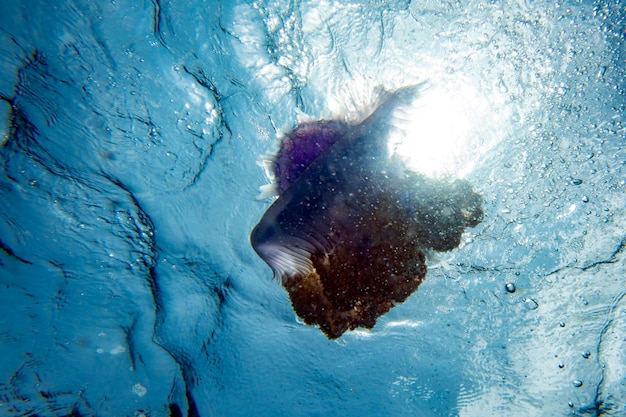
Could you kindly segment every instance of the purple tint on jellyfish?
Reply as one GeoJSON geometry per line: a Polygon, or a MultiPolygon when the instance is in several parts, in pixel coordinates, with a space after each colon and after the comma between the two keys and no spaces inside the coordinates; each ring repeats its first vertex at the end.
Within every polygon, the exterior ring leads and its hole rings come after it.
{"type": "Polygon", "coordinates": [[[348,131],[349,125],[344,122],[333,120],[320,120],[301,124],[294,130],[289,133],[282,139],[280,148],[273,163],[273,172],[276,177],[278,191],[279,195],[283,193],[304,170],[318,157],[323,153],[348,131]]]}

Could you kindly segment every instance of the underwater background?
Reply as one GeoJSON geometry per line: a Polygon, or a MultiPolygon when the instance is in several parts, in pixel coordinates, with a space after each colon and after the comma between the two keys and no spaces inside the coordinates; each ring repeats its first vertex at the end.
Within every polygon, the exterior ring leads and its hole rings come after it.
{"type": "Polygon", "coordinates": [[[626,5],[621,1],[239,1],[19,1],[0,3],[0,416],[626,416],[626,5]],[[304,118],[323,119],[362,108],[378,87],[391,89],[427,82],[411,152],[440,158],[432,169],[467,179],[484,198],[484,222],[466,232],[460,248],[429,260],[429,273],[417,293],[379,319],[375,329],[349,332],[334,342],[296,318],[286,293],[250,246],[249,234],[272,200],[255,198],[268,179],[257,163],[263,154],[277,150],[277,137],[304,118]]]}

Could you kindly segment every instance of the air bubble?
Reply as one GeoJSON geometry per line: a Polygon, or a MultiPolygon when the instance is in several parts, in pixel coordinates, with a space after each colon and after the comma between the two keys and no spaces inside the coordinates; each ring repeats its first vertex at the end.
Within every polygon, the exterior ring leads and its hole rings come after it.
{"type": "Polygon", "coordinates": [[[147,388],[142,385],[138,383],[132,387],[132,393],[138,396],[138,397],[142,397],[145,396],[147,392],[147,388]]]}
{"type": "Polygon", "coordinates": [[[572,382],[573,386],[578,388],[583,386],[583,382],[580,380],[575,380],[572,382]]]}
{"type": "Polygon", "coordinates": [[[581,197],[581,201],[585,203],[589,202],[589,197],[587,195],[584,195],[581,197]]]}
{"type": "Polygon", "coordinates": [[[559,321],[559,326],[563,328],[564,327],[566,326],[565,322],[561,321],[560,323],[559,321]]]}
{"type": "Polygon", "coordinates": [[[506,283],[505,288],[508,293],[514,293],[516,290],[516,286],[512,283],[508,282],[510,283],[506,283]]]}
{"type": "Polygon", "coordinates": [[[534,310],[538,308],[538,303],[534,300],[530,298],[525,298],[524,300],[524,304],[528,310],[534,310]]]}
{"type": "Polygon", "coordinates": [[[558,365],[559,368],[562,369],[563,369],[565,365],[563,364],[565,363],[560,362],[558,365]]]}
{"type": "Polygon", "coordinates": [[[588,359],[590,357],[591,353],[588,351],[584,351],[586,352],[583,352],[582,356],[583,358],[588,359]]]}

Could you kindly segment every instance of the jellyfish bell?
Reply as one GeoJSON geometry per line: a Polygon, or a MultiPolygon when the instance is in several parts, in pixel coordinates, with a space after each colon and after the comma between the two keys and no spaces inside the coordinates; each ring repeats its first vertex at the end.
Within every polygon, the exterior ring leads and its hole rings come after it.
{"type": "Polygon", "coordinates": [[[403,160],[389,150],[389,138],[396,128],[393,117],[396,112],[416,99],[419,87],[408,87],[392,92],[383,92],[375,110],[358,122],[335,120],[310,121],[302,124],[282,138],[280,150],[266,166],[273,176],[278,197],[251,232],[251,244],[257,253],[269,266],[287,291],[295,312],[306,324],[319,326],[329,339],[339,338],[345,331],[362,327],[370,329],[376,324],[376,319],[407,299],[419,286],[426,275],[425,252],[429,250],[447,251],[458,247],[465,228],[477,225],[482,219],[481,198],[466,180],[451,181],[431,178],[408,169],[403,160]]]}

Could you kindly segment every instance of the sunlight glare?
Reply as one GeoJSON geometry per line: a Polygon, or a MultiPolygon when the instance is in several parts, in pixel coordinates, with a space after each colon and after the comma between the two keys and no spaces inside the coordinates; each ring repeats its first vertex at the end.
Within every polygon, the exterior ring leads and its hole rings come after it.
{"type": "Polygon", "coordinates": [[[485,140],[484,134],[488,134],[483,127],[492,121],[489,116],[490,106],[486,98],[478,93],[465,79],[454,83],[448,82],[444,85],[431,84],[422,91],[411,107],[401,112],[396,123],[399,131],[389,140],[389,152],[403,158],[414,171],[430,176],[444,176],[463,177],[471,171],[479,156],[491,147],[490,140],[485,140]]]}

